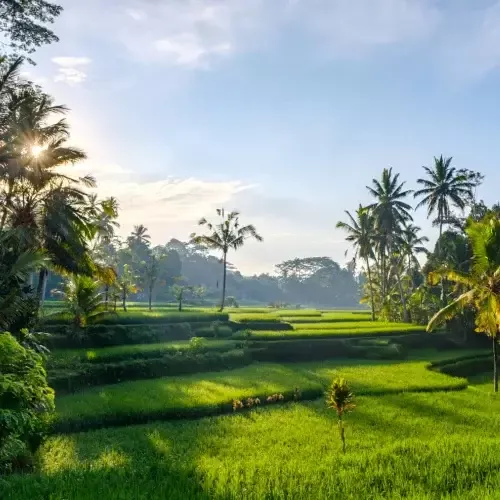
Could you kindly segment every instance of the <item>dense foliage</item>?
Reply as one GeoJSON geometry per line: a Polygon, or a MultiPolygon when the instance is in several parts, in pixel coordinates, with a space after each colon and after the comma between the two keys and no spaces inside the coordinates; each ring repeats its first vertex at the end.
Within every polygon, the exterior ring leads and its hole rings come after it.
{"type": "Polygon", "coordinates": [[[47,380],[42,358],[39,354],[20,345],[10,333],[0,333],[0,474],[31,465],[33,453],[42,441],[47,431],[54,408],[54,394],[47,384],[47,380]]]}

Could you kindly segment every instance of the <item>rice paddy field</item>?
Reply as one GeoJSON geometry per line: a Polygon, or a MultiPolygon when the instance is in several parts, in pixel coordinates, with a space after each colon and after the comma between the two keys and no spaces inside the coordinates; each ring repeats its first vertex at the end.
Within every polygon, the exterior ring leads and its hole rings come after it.
{"type": "MultiPolygon", "coordinates": [[[[56,394],[56,414],[52,434],[39,450],[33,471],[0,478],[1,500],[214,499],[478,499],[500,499],[500,398],[492,393],[491,374],[475,374],[467,378],[446,375],[431,366],[432,362],[485,355],[485,350],[414,348],[400,359],[328,359],[321,361],[281,362],[257,362],[230,370],[134,380],[94,386],[69,394],[56,394]],[[347,451],[343,455],[338,433],[336,414],[324,404],[324,391],[337,375],[346,378],[355,395],[355,409],[345,416],[347,451]],[[258,397],[262,404],[240,410],[232,403],[258,397]],[[268,400],[271,395],[283,395],[283,401],[268,400]]],[[[294,342],[323,342],[324,338],[363,338],[367,349],[389,346],[394,335],[426,335],[420,326],[374,322],[366,311],[271,310],[262,308],[228,310],[227,324],[233,328],[233,338],[205,338],[203,353],[251,348],[252,340],[277,340],[260,344],[287,345],[294,342]]],[[[175,355],[182,358],[194,347],[189,340],[53,351],[49,366],[93,366],[138,359],[147,363],[151,356],[175,355]]],[[[155,323],[179,321],[170,307],[158,307],[153,316],[137,305],[129,313],[146,328],[152,316],[155,323]]],[[[190,309],[185,314],[210,315],[214,310],[190,309]]]]}

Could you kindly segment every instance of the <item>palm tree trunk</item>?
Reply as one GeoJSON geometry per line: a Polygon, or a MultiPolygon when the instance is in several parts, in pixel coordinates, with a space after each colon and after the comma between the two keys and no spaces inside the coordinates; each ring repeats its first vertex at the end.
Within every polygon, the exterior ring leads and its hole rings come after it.
{"type": "Polygon", "coordinates": [[[149,311],[153,310],[152,309],[152,301],[153,287],[153,283],[150,283],[149,290],[149,295],[148,299],[149,311]]]}
{"type": "Polygon", "coordinates": [[[494,392],[497,393],[498,391],[498,371],[497,364],[498,360],[497,351],[497,336],[493,337],[493,374],[494,392]]]}
{"type": "Polygon", "coordinates": [[[109,286],[107,283],[105,286],[105,300],[104,307],[105,311],[108,311],[109,293],[109,286]]]}
{"type": "Polygon", "coordinates": [[[398,270],[396,270],[396,277],[398,285],[401,301],[403,309],[403,316],[404,322],[408,323],[409,321],[409,316],[406,303],[406,298],[405,298],[403,289],[401,281],[398,270]]]}
{"type": "Polygon", "coordinates": [[[14,189],[14,184],[12,179],[9,179],[9,187],[8,192],[4,201],[4,206],[2,216],[0,223],[0,230],[4,230],[3,229],[5,225],[8,212],[8,204],[9,204],[12,197],[13,187],[14,189]]]}
{"type": "MultiPolygon", "coordinates": [[[[439,216],[440,220],[439,229],[439,236],[437,244],[438,259],[440,262],[441,256],[441,241],[443,226],[443,217],[441,213],[439,216]]],[[[440,298],[442,306],[446,306],[446,300],[444,286],[444,279],[445,278],[441,277],[440,282],[441,291],[440,298]]]]}
{"type": "Polygon", "coordinates": [[[372,321],[375,321],[375,316],[374,297],[373,288],[371,276],[371,271],[370,267],[369,260],[370,259],[366,258],[366,262],[368,275],[370,291],[370,295],[372,314],[372,321]]]}
{"type": "Polygon", "coordinates": [[[227,254],[225,251],[223,258],[223,280],[222,293],[222,297],[220,309],[220,312],[222,312],[224,308],[225,301],[226,287],[227,267],[227,254]]]}
{"type": "Polygon", "coordinates": [[[182,312],[182,294],[179,298],[179,302],[178,311],[181,312],[182,312]]]}
{"type": "Polygon", "coordinates": [[[124,312],[127,312],[126,299],[126,289],[127,288],[123,287],[122,292],[122,305],[124,312]]]}
{"type": "Polygon", "coordinates": [[[39,272],[39,275],[37,287],[37,295],[39,302],[39,307],[41,311],[43,308],[46,290],[48,271],[46,268],[41,268],[39,272]]]}

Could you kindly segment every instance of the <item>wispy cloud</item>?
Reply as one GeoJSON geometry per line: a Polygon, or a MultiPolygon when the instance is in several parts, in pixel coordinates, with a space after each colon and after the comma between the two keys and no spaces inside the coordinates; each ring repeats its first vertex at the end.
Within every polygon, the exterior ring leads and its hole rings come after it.
{"type": "Polygon", "coordinates": [[[86,57],[77,57],[65,56],[63,57],[56,57],[52,58],[52,62],[59,66],[57,73],[54,77],[54,82],[63,82],[72,85],[77,85],[83,83],[87,77],[87,72],[83,70],[92,62],[90,58],[86,57]]]}
{"type": "Polygon", "coordinates": [[[347,57],[367,52],[379,47],[395,44],[420,41],[430,36],[436,29],[441,18],[441,14],[433,0],[297,0],[291,5],[291,9],[299,23],[315,38],[320,41],[324,49],[336,56],[347,57]]]}
{"type": "Polygon", "coordinates": [[[447,31],[440,47],[439,57],[448,63],[446,67],[451,70],[452,77],[461,80],[476,80],[500,68],[500,1],[496,0],[487,7],[482,9],[461,9],[456,11],[454,17],[454,29],[447,31]]]}

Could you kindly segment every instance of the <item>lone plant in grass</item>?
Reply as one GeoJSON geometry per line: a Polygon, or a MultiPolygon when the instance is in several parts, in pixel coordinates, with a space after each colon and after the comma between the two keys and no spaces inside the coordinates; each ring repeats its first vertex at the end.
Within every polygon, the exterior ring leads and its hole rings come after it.
{"type": "Polygon", "coordinates": [[[326,396],[327,407],[333,409],[337,412],[338,420],[338,424],[343,453],[346,451],[345,436],[343,421],[344,414],[353,410],[355,406],[353,402],[354,396],[345,379],[339,377],[334,380],[328,390],[326,396]]]}

